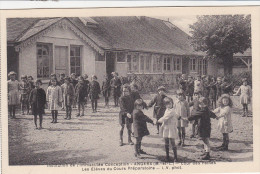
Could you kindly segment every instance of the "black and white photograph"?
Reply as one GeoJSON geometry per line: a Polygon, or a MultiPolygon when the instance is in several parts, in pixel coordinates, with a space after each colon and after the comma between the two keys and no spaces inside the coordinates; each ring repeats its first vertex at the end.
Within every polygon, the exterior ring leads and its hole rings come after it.
{"type": "Polygon", "coordinates": [[[8,166],[65,166],[69,165],[86,166],[97,164],[97,168],[81,169],[100,172],[108,166],[117,166],[112,170],[127,170],[131,164],[168,164],[177,169],[184,164],[227,164],[254,162],[254,131],[253,92],[254,88],[252,74],[252,56],[252,14],[248,13],[213,14],[161,15],[157,12],[152,15],[90,15],[86,14],[62,16],[41,16],[21,17],[6,17],[6,44],[5,48],[6,52],[6,81],[0,81],[7,85],[6,102],[8,106],[6,118],[8,122],[8,153],[8,166]]]}

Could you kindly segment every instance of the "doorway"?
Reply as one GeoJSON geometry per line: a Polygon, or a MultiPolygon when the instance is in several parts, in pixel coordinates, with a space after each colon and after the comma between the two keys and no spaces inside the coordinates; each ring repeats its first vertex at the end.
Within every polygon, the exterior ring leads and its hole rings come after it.
{"type": "Polygon", "coordinates": [[[115,71],[115,65],[116,57],[116,53],[114,52],[106,52],[106,72],[110,79],[112,77],[111,73],[115,71]]]}
{"type": "Polygon", "coordinates": [[[55,46],[55,73],[58,74],[65,73],[63,74],[68,75],[69,71],[68,73],[68,47],[64,46],[55,46]]]}

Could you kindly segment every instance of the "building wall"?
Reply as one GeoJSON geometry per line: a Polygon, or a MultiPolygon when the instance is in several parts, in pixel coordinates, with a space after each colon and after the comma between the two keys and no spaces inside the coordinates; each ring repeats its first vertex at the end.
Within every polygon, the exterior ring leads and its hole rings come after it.
{"type": "MultiPolygon", "coordinates": [[[[100,84],[100,86],[102,82],[104,79],[105,74],[106,76],[106,62],[104,61],[96,61],[95,64],[96,73],[95,74],[96,75],[98,79],[97,80],[100,84]]],[[[89,74],[92,75],[93,75],[93,74],[89,74]]]]}
{"type": "MultiPolygon", "coordinates": [[[[68,28],[66,29],[60,28],[62,27],[57,27],[52,31],[46,34],[42,37],[38,39],[35,43],[22,49],[19,54],[19,70],[20,70],[19,74],[24,74],[31,75],[35,78],[37,78],[37,63],[36,46],[36,42],[49,43],[53,44],[53,51],[56,45],[57,46],[64,46],[68,47],[68,61],[70,65],[70,58],[69,60],[70,53],[69,49],[71,45],[74,45],[81,46],[82,50],[81,51],[81,73],[84,74],[95,74],[95,70],[96,66],[95,61],[95,50],[88,45],[81,39],[72,31],[68,28]]],[[[53,62],[55,62],[55,55],[53,52],[53,62]]],[[[104,68],[105,70],[105,65],[104,68]]],[[[70,69],[69,72],[70,74],[70,69]]]]}
{"type": "Polygon", "coordinates": [[[117,61],[116,65],[115,70],[116,68],[116,72],[118,72],[120,76],[127,76],[127,63],[118,63],[117,61]]]}

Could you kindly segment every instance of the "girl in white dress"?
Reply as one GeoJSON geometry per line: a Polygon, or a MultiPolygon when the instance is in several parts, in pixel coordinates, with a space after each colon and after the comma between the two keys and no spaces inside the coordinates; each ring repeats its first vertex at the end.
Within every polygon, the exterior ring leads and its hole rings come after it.
{"type": "Polygon", "coordinates": [[[62,101],[63,101],[63,97],[61,87],[57,85],[57,79],[51,79],[51,87],[50,85],[47,89],[46,99],[49,105],[49,110],[51,110],[52,116],[52,122],[50,123],[57,123],[58,110],[61,109],[62,101]]]}
{"type": "Polygon", "coordinates": [[[229,95],[228,94],[224,94],[219,98],[218,102],[218,106],[220,106],[213,111],[218,117],[217,119],[219,120],[218,124],[218,128],[219,130],[223,135],[223,142],[221,146],[217,147],[218,150],[222,150],[223,151],[228,150],[229,140],[229,133],[233,132],[232,119],[231,120],[232,108],[233,104],[231,99],[229,95]]]}
{"type": "Polygon", "coordinates": [[[20,104],[19,103],[19,91],[18,93],[19,87],[19,82],[15,79],[16,75],[17,74],[13,71],[11,71],[8,75],[8,78],[9,76],[10,80],[8,80],[8,107],[11,119],[12,118],[16,118],[15,115],[16,105],[20,104]]]}
{"type": "Polygon", "coordinates": [[[242,81],[243,83],[238,90],[235,95],[239,95],[240,93],[240,103],[242,104],[243,108],[243,115],[242,117],[248,116],[248,104],[249,104],[251,100],[252,92],[251,87],[246,83],[248,83],[246,78],[245,77],[242,81]]]}
{"type": "Polygon", "coordinates": [[[160,132],[165,141],[166,159],[168,162],[169,160],[169,145],[171,141],[172,148],[174,155],[174,161],[177,161],[177,149],[175,143],[175,138],[177,138],[178,137],[177,125],[178,120],[173,108],[173,101],[171,98],[167,97],[165,97],[164,100],[163,100],[166,107],[166,109],[164,115],[157,121],[162,124],[160,128],[161,131],[160,132]]]}

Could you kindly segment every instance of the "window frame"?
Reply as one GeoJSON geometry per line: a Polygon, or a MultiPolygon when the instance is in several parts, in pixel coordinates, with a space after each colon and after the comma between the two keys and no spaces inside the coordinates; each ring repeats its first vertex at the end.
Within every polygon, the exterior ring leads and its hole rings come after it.
{"type": "Polygon", "coordinates": [[[70,45],[70,50],[69,52],[70,56],[69,54],[70,58],[69,56],[70,60],[69,65],[70,66],[69,69],[70,74],[74,73],[77,75],[75,76],[80,76],[82,73],[82,46],[80,45],[70,45]],[[72,58],[79,58],[79,66],[76,65],[76,59],[75,60],[75,65],[73,66],[75,70],[73,73],[72,68],[71,60],[72,58]],[[71,52],[72,48],[79,48],[79,56],[76,55],[72,56],[71,57],[71,52]],[[76,68],[79,68],[79,74],[75,73],[77,72],[76,68]]]}
{"type": "MultiPolygon", "coordinates": [[[[37,74],[36,74],[38,79],[46,79],[50,78],[50,76],[53,71],[53,45],[54,44],[50,43],[37,42],[36,45],[36,66],[37,74]],[[45,57],[47,56],[48,58],[48,66],[44,66],[44,67],[48,67],[49,71],[48,75],[46,76],[38,76],[38,63],[39,57],[45,57]],[[43,51],[40,56],[39,54],[38,56],[38,48],[40,44],[42,49],[45,46],[47,46],[49,50],[49,51],[48,55],[43,55],[43,51]]],[[[43,66],[41,69],[43,70],[43,66]]]]}

